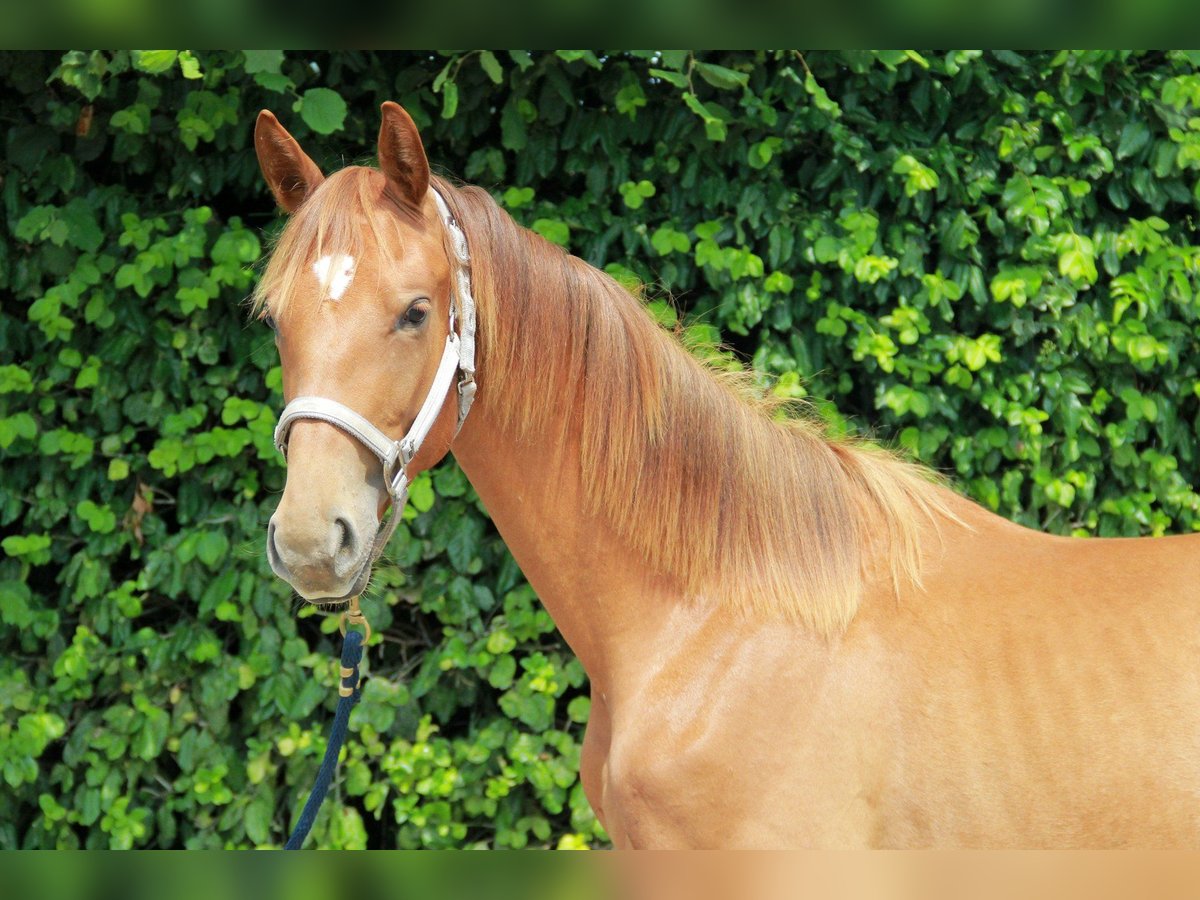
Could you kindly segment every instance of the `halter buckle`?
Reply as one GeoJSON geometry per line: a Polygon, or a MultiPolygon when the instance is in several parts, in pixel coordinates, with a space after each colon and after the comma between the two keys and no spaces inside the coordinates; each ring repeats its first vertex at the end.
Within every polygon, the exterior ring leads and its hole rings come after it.
{"type": "Polygon", "coordinates": [[[406,468],[415,456],[417,452],[418,448],[411,438],[406,437],[399,442],[399,456],[402,464],[402,468],[406,468]]]}
{"type": "Polygon", "coordinates": [[[407,472],[407,465],[411,462],[412,454],[410,449],[405,447],[403,442],[398,442],[394,445],[393,452],[387,459],[383,460],[383,472],[385,485],[395,504],[400,497],[405,496],[409,482],[407,472]]]}

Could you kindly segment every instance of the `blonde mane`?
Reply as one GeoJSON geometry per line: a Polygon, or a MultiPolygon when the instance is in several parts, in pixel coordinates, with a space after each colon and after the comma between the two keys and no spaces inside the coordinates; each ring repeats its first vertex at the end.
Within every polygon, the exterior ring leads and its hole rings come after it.
{"type": "MultiPolygon", "coordinates": [[[[657,571],[676,580],[686,596],[720,599],[738,609],[790,617],[826,635],[842,632],[858,610],[869,569],[882,571],[898,589],[904,583],[919,584],[922,527],[949,513],[929,471],[866,443],[832,439],[809,417],[778,417],[779,403],[754,385],[751,373],[719,371],[701,362],[654,321],[637,297],[606,275],[517,224],[479,187],[458,187],[433,179],[468,236],[478,317],[480,391],[500,400],[489,405],[500,425],[521,440],[535,434],[577,437],[585,499],[657,571]]],[[[364,239],[359,213],[377,209],[380,174],[373,169],[351,168],[335,174],[304,203],[284,232],[256,293],[256,304],[286,302],[289,273],[323,246],[353,254],[364,239]]],[[[376,242],[379,227],[368,213],[376,242]]]]}

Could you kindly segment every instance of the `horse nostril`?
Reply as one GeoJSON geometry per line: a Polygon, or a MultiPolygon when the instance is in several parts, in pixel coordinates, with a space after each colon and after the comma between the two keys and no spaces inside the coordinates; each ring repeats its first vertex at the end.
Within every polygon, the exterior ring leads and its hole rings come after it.
{"type": "Polygon", "coordinates": [[[339,516],[334,521],[335,534],[335,554],[339,561],[356,561],[358,553],[358,543],[355,529],[348,519],[339,516]]]}
{"type": "Polygon", "coordinates": [[[280,556],[276,542],[276,525],[273,518],[269,523],[268,528],[267,543],[267,552],[268,560],[274,570],[278,572],[286,571],[286,566],[284,566],[280,556]]]}

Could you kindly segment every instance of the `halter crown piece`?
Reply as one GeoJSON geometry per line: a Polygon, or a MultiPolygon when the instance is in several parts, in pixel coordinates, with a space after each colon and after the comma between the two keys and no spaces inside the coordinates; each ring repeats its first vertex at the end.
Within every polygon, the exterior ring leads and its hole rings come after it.
{"type": "Polygon", "coordinates": [[[458,411],[456,435],[469,412],[476,392],[475,371],[475,342],[476,316],[470,281],[470,257],[466,237],[440,193],[431,188],[457,264],[452,291],[456,295],[462,318],[460,331],[456,330],[456,308],[454,295],[449,305],[449,331],[441,360],[430,389],[410,429],[400,441],[393,440],[358,413],[337,401],[315,396],[302,396],[294,399],[283,409],[274,434],[275,445],[286,459],[288,434],[293,423],[300,419],[320,420],[333,425],[363,444],[381,460],[384,481],[392,501],[392,512],[386,522],[381,522],[372,547],[372,563],[380,556],[395,529],[407,500],[409,480],[407,466],[416,455],[438,416],[453,379],[458,376],[458,411]]]}

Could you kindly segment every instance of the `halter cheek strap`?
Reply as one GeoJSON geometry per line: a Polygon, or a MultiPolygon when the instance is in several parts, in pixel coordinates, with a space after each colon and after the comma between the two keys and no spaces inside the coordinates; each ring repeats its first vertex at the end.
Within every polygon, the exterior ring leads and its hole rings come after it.
{"type": "Polygon", "coordinates": [[[427,395],[412,425],[403,438],[395,441],[357,412],[336,401],[314,395],[294,398],[282,412],[274,434],[275,445],[286,459],[288,434],[295,421],[302,419],[322,421],[332,425],[359,441],[381,460],[384,482],[392,503],[391,516],[379,526],[372,548],[372,563],[382,553],[395,529],[407,500],[409,480],[407,467],[419,450],[442,409],[447,393],[458,374],[458,411],[456,435],[465,420],[475,396],[475,305],[471,293],[469,252],[465,234],[454,219],[442,196],[434,188],[434,197],[457,264],[454,271],[449,316],[449,331],[441,359],[427,395]],[[461,311],[461,334],[456,328],[455,294],[461,311]]]}

